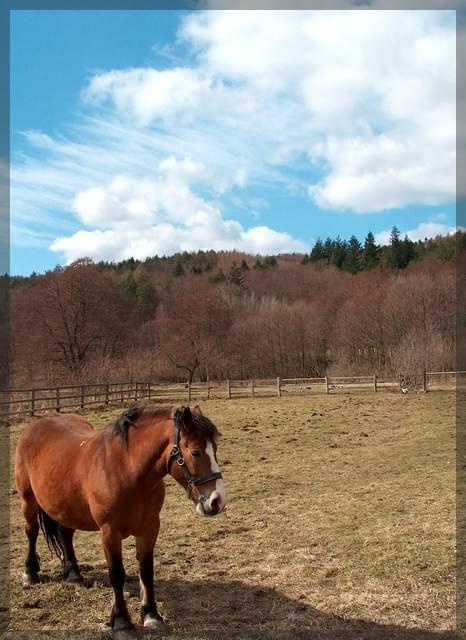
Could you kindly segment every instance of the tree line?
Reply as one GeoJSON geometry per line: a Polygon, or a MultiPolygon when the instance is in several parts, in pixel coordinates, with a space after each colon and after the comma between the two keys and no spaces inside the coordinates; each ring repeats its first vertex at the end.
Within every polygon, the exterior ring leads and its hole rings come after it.
{"type": "Polygon", "coordinates": [[[402,238],[397,226],[393,226],[390,235],[390,242],[386,245],[377,244],[373,233],[369,231],[362,244],[354,234],[348,241],[338,238],[334,239],[328,238],[324,241],[318,238],[310,253],[303,256],[303,263],[312,262],[324,262],[353,273],[370,270],[380,265],[388,268],[403,269],[413,262],[428,256],[434,257],[444,261],[450,260],[454,257],[458,242],[464,243],[464,233],[457,237],[451,236],[413,241],[406,235],[402,238]]]}
{"type": "Polygon", "coordinates": [[[330,375],[416,373],[425,369],[454,369],[456,326],[455,302],[457,262],[465,259],[466,234],[458,231],[456,235],[407,244],[394,229],[389,246],[379,247],[368,237],[362,246],[351,240],[317,241],[309,255],[253,256],[238,252],[185,252],[169,257],[153,257],[143,261],[131,259],[116,264],[82,259],[67,267],[59,267],[42,275],[11,279],[11,379],[14,386],[37,384],[64,384],[78,382],[112,382],[131,379],[156,381],[228,378],[306,377],[330,375]]]}

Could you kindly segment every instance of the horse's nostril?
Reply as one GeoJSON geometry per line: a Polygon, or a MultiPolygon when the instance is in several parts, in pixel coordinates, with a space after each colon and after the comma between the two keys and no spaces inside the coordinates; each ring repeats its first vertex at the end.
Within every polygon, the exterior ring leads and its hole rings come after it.
{"type": "Polygon", "coordinates": [[[219,500],[218,498],[215,498],[211,501],[210,506],[212,515],[213,514],[217,514],[219,511],[219,500]]]}

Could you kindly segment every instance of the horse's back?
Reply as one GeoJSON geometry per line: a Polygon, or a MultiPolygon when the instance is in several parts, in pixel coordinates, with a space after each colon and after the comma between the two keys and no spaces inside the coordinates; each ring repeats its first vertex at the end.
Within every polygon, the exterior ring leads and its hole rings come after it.
{"type": "Polygon", "coordinates": [[[31,466],[41,465],[43,458],[60,460],[66,463],[68,459],[76,457],[80,443],[96,435],[93,427],[79,415],[69,414],[65,415],[45,417],[33,421],[27,424],[20,435],[16,448],[15,469],[17,480],[29,474],[31,466]]]}
{"type": "Polygon", "coordinates": [[[55,443],[62,443],[69,440],[72,443],[79,438],[92,436],[95,432],[93,428],[85,419],[78,415],[72,414],[52,416],[44,417],[33,421],[27,424],[18,439],[17,450],[21,451],[26,449],[34,450],[35,455],[44,443],[49,447],[55,443]]]}

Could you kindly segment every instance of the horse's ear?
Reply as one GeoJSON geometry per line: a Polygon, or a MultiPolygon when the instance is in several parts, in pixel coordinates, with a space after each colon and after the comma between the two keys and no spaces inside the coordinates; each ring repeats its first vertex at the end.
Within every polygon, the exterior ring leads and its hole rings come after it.
{"type": "Polygon", "coordinates": [[[192,413],[195,413],[199,415],[203,415],[203,414],[199,405],[197,405],[192,409],[192,413]]]}
{"type": "Polygon", "coordinates": [[[188,407],[184,407],[186,408],[183,408],[183,425],[185,430],[188,432],[192,424],[192,416],[191,409],[188,407]]]}

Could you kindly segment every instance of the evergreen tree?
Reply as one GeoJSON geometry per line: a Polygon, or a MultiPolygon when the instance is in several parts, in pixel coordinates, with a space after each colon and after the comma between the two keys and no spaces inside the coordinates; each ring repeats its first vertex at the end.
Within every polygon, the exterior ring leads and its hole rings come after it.
{"type": "Polygon", "coordinates": [[[137,283],[134,278],[133,273],[131,270],[126,277],[125,277],[121,283],[121,286],[128,291],[131,295],[135,296],[136,294],[137,287],[137,283]]]}
{"type": "Polygon", "coordinates": [[[136,297],[136,308],[141,318],[148,319],[152,317],[155,311],[157,304],[157,298],[155,290],[148,277],[147,274],[143,273],[138,280],[135,293],[136,297]]]}
{"type": "Polygon", "coordinates": [[[404,268],[412,261],[416,258],[415,244],[409,239],[406,234],[404,238],[400,245],[400,268],[404,268]]]}
{"type": "Polygon", "coordinates": [[[183,266],[182,262],[180,258],[178,258],[172,273],[174,277],[180,277],[185,275],[185,270],[183,266]]]}
{"type": "Polygon", "coordinates": [[[244,288],[244,274],[240,267],[237,266],[236,262],[233,262],[232,266],[231,266],[228,278],[229,282],[241,288],[244,288]]]}
{"type": "Polygon", "coordinates": [[[311,251],[310,258],[311,261],[318,261],[323,259],[326,257],[325,253],[324,246],[321,239],[319,238],[318,238],[315,243],[311,251]]]}
{"type": "Polygon", "coordinates": [[[361,269],[361,244],[355,235],[352,235],[350,239],[348,244],[345,258],[343,264],[343,268],[351,273],[355,273],[361,269]]]}
{"type": "Polygon", "coordinates": [[[372,269],[378,262],[378,250],[373,233],[369,231],[365,239],[361,262],[362,262],[362,269],[367,270],[372,269]]]}
{"type": "Polygon", "coordinates": [[[389,263],[392,268],[400,269],[405,267],[403,256],[403,249],[402,244],[400,238],[400,232],[395,225],[392,228],[390,235],[390,246],[389,263]]]}
{"type": "Polygon", "coordinates": [[[333,240],[332,247],[330,257],[330,262],[336,266],[336,267],[341,268],[345,260],[347,252],[347,243],[341,240],[339,234],[334,242],[333,240]]]}
{"type": "Polygon", "coordinates": [[[277,260],[275,256],[267,256],[264,258],[263,265],[266,268],[272,267],[272,268],[277,266],[278,265],[277,260]]]}
{"type": "Polygon", "coordinates": [[[220,283],[225,281],[226,280],[226,276],[221,268],[215,275],[209,277],[209,283],[214,284],[220,283]]]}
{"type": "Polygon", "coordinates": [[[249,267],[247,261],[243,258],[242,262],[241,263],[241,267],[240,267],[242,271],[247,272],[245,271],[249,271],[249,267]]]}
{"type": "Polygon", "coordinates": [[[334,241],[329,237],[327,237],[324,244],[323,249],[323,258],[327,260],[327,263],[330,263],[331,261],[332,254],[334,249],[334,241]]]}

